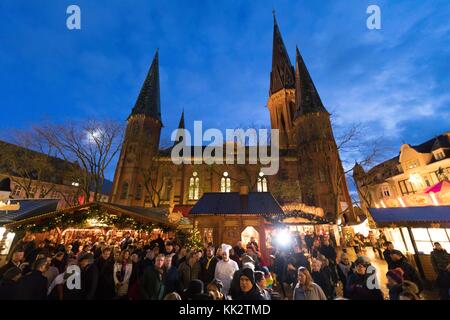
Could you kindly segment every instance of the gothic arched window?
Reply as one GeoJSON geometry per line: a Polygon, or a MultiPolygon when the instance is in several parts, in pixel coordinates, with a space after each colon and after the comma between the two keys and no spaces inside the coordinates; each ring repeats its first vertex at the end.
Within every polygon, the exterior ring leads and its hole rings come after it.
{"type": "Polygon", "coordinates": [[[260,192],[266,192],[268,191],[267,186],[267,180],[265,176],[264,178],[264,173],[262,172],[260,172],[257,181],[257,191],[260,192]]]}
{"type": "Polygon", "coordinates": [[[197,172],[193,171],[192,176],[190,179],[189,186],[189,197],[188,195],[189,200],[198,200],[199,196],[199,178],[197,172]]]}
{"type": "Polygon", "coordinates": [[[121,192],[120,199],[127,199],[128,195],[128,190],[129,186],[127,182],[123,182],[121,192]]]}
{"type": "Polygon", "coordinates": [[[141,200],[142,194],[142,185],[140,184],[138,184],[136,188],[135,197],[136,200],[141,200]]]}
{"type": "Polygon", "coordinates": [[[225,171],[221,179],[221,192],[231,192],[231,180],[228,176],[228,172],[225,171]]]}

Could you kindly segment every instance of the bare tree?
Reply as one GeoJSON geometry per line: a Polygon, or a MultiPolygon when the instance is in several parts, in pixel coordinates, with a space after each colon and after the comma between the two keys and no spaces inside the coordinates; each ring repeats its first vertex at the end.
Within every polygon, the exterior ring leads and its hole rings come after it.
{"type": "Polygon", "coordinates": [[[46,141],[47,145],[54,151],[55,155],[63,159],[68,162],[76,163],[79,169],[74,170],[70,173],[71,177],[78,187],[80,192],[84,197],[85,201],[89,201],[91,190],[93,193],[93,200],[98,201],[102,190],[105,178],[105,172],[119,151],[121,146],[123,133],[123,125],[113,120],[91,120],[82,122],[69,122],[62,124],[47,124],[39,126],[34,126],[32,129],[36,136],[46,141]]]}

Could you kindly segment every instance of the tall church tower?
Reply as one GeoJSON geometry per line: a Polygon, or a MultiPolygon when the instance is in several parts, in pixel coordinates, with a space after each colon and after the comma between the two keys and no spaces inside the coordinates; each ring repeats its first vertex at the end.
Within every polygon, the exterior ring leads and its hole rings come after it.
{"type": "Polygon", "coordinates": [[[345,220],[354,221],[354,213],[351,199],[349,195],[346,179],[335,140],[330,120],[330,115],[323,104],[312,80],[301,55],[297,47],[296,52],[295,87],[296,92],[295,101],[296,110],[294,115],[295,139],[299,164],[299,177],[301,186],[302,200],[306,204],[323,208],[326,215],[335,221],[340,213],[344,213],[345,220]]]}
{"type": "Polygon", "coordinates": [[[113,185],[112,196],[112,203],[133,206],[144,206],[145,196],[146,195],[143,178],[143,172],[148,167],[153,156],[159,151],[160,136],[162,125],[161,117],[158,51],[157,51],[134,107],[131,112],[127,120],[127,126],[120,156],[116,169],[113,185]]]}
{"type": "Polygon", "coordinates": [[[273,48],[272,59],[272,68],[270,76],[270,89],[269,93],[268,106],[270,113],[271,129],[279,129],[280,145],[280,149],[286,149],[295,147],[293,124],[293,117],[295,109],[295,79],[294,70],[286,50],[276,19],[274,14],[273,48]]]}

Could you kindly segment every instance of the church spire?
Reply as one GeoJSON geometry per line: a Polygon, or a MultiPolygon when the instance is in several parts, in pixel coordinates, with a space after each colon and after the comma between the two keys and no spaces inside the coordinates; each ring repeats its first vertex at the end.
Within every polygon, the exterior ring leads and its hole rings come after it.
{"type": "Polygon", "coordinates": [[[185,110],[183,110],[181,115],[178,127],[178,129],[185,129],[184,111],[185,110]]]}
{"type": "Polygon", "coordinates": [[[295,84],[294,70],[292,66],[280,32],[275,15],[275,12],[273,12],[274,21],[273,40],[272,67],[270,81],[270,95],[282,89],[289,88],[294,88],[295,84]]]}
{"type": "Polygon", "coordinates": [[[295,77],[296,99],[296,111],[294,117],[309,113],[323,112],[328,113],[323,105],[319,95],[311,78],[309,72],[299,51],[298,47],[296,47],[296,62],[295,77]]]}
{"type": "Polygon", "coordinates": [[[157,49],[148,73],[146,78],[144,82],[137,100],[133,109],[132,110],[131,115],[142,114],[152,117],[157,120],[161,121],[160,94],[159,71],[158,53],[158,49],[157,49]]]}

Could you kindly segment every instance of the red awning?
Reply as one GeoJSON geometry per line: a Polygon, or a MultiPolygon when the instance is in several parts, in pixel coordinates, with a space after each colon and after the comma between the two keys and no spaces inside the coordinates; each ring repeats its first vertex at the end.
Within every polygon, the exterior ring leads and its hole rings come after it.
{"type": "Polygon", "coordinates": [[[174,212],[179,212],[184,216],[182,217],[186,217],[188,216],[190,211],[193,206],[194,205],[175,205],[173,211],[174,212]]]}
{"type": "Polygon", "coordinates": [[[450,182],[445,180],[444,181],[440,181],[440,182],[434,185],[427,188],[424,192],[427,193],[432,193],[430,192],[436,193],[450,191],[450,182]]]}

